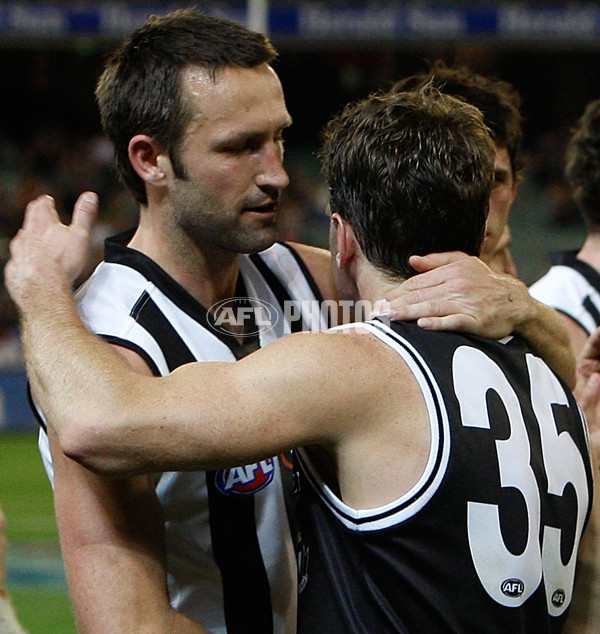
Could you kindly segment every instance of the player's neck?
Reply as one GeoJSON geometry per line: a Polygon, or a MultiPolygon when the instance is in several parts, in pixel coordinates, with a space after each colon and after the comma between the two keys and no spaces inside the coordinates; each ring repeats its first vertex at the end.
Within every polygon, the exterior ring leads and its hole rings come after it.
{"type": "Polygon", "coordinates": [[[384,299],[388,292],[397,288],[399,284],[403,281],[401,278],[393,279],[374,267],[365,260],[359,268],[356,279],[356,286],[359,299],[373,304],[379,300],[384,299]]]}
{"type": "Polygon", "coordinates": [[[163,231],[152,231],[149,227],[140,225],[128,246],[143,253],[155,262],[191,295],[205,306],[212,306],[215,302],[234,296],[239,270],[240,254],[219,250],[202,250],[190,240],[179,236],[168,235],[163,231]]]}

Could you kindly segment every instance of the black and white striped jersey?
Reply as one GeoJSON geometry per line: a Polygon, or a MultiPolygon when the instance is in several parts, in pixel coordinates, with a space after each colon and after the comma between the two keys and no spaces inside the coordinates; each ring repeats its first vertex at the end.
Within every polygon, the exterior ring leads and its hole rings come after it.
{"type": "MultiPolygon", "coordinates": [[[[423,331],[413,323],[386,324],[376,321],[341,328],[363,327],[398,352],[412,371],[421,388],[429,414],[431,445],[427,466],[416,485],[402,497],[382,507],[367,510],[351,508],[322,480],[308,449],[298,451],[300,491],[298,498],[301,539],[298,634],[384,634],[402,632],[435,634],[460,633],[526,633],[559,632],[571,600],[578,543],[588,518],[593,489],[587,432],[583,416],[572,394],[542,360],[532,354],[520,339],[498,342],[452,333],[423,331]]],[[[393,389],[394,375],[380,371],[381,377],[393,389]]]]}
{"type": "MultiPolygon", "coordinates": [[[[255,464],[213,472],[164,473],[156,475],[156,488],[164,511],[167,553],[168,581],[172,606],[203,623],[210,633],[247,634],[289,633],[295,631],[296,587],[296,559],[288,525],[282,480],[291,479],[291,464],[284,459],[271,459],[255,464]]],[[[77,293],[81,316],[90,329],[111,342],[138,351],[156,375],[164,375],[189,361],[233,361],[289,332],[304,329],[324,330],[328,325],[320,311],[321,299],[316,285],[295,251],[282,242],[259,254],[242,256],[235,302],[225,303],[210,313],[148,257],[124,246],[124,239],[107,241],[105,259],[77,293]],[[243,342],[227,334],[227,326],[236,321],[246,327],[243,342]]],[[[50,479],[53,474],[46,433],[40,433],[40,448],[50,479]]]]}
{"type": "Polygon", "coordinates": [[[551,306],[573,319],[588,335],[593,333],[600,324],[600,274],[590,265],[576,257],[576,251],[561,251],[550,254],[552,265],[548,272],[530,287],[530,293],[534,298],[543,303],[551,306]]]}

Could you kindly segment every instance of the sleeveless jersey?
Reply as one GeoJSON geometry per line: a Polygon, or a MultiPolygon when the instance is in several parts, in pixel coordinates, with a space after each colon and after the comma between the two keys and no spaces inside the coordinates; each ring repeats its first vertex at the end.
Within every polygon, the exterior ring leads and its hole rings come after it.
{"type": "Polygon", "coordinates": [[[596,270],[588,264],[577,258],[575,251],[562,251],[550,254],[552,266],[547,273],[530,287],[530,293],[533,297],[541,302],[551,306],[573,319],[588,335],[593,333],[600,324],[600,276],[596,270]]]}
{"type": "MultiPolygon", "coordinates": [[[[571,599],[578,543],[588,517],[593,488],[587,432],[583,417],[572,394],[541,360],[528,351],[521,339],[497,342],[452,333],[426,332],[411,323],[387,325],[377,320],[360,325],[398,352],[412,371],[421,388],[428,409],[431,441],[428,463],[418,483],[402,497],[382,507],[368,510],[350,508],[323,482],[306,449],[298,451],[299,507],[301,532],[298,634],[464,633],[529,633],[560,632],[571,599]]],[[[394,377],[390,373],[380,376],[393,389],[394,377]]]]}
{"type": "MultiPolygon", "coordinates": [[[[296,631],[296,560],[287,517],[282,480],[292,479],[291,463],[284,459],[271,459],[255,464],[212,472],[163,473],[155,475],[156,489],[164,511],[170,600],[174,608],[202,622],[210,633],[247,634],[287,633],[296,631]]],[[[277,244],[262,253],[242,257],[236,297],[248,299],[232,308],[229,304],[211,320],[207,310],[146,256],[125,246],[122,241],[107,240],[105,259],[77,293],[80,312],[88,327],[111,342],[139,352],[156,375],[163,375],[190,361],[234,361],[252,349],[226,333],[224,321],[252,316],[253,323],[247,334],[262,346],[293,330],[327,328],[317,287],[300,258],[289,245],[277,244]]],[[[41,432],[40,446],[47,472],[52,480],[52,468],[46,433],[41,432]]]]}

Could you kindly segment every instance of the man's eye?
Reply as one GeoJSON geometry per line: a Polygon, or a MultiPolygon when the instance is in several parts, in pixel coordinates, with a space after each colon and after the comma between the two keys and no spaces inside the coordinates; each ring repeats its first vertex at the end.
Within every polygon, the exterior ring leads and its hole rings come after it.
{"type": "MultiPolygon", "coordinates": [[[[242,143],[229,145],[224,147],[223,151],[233,154],[241,154],[245,152],[248,152],[252,153],[260,151],[263,143],[261,140],[254,140],[250,139],[242,143]]],[[[274,138],[274,142],[283,147],[285,142],[282,135],[279,135],[274,138]]]]}
{"type": "Polygon", "coordinates": [[[242,153],[250,149],[250,143],[246,142],[242,142],[244,143],[240,143],[229,145],[224,148],[225,152],[236,154],[242,153]]]}

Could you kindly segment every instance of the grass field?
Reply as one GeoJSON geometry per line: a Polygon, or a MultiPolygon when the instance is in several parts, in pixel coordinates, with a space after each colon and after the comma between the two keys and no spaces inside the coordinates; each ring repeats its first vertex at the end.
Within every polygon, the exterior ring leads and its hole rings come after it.
{"type": "Polygon", "coordinates": [[[45,474],[37,448],[37,438],[35,434],[22,434],[0,433],[0,503],[6,516],[9,547],[7,562],[7,585],[22,625],[32,634],[75,634],[76,630],[68,597],[60,554],[50,486],[45,474]]]}

